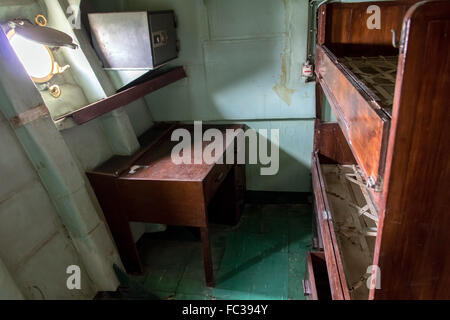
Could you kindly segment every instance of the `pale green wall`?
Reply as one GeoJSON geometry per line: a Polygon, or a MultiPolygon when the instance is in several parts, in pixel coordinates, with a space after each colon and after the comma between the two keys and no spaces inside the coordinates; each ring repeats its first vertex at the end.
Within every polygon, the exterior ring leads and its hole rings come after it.
{"type": "MultiPolygon", "coordinates": [[[[33,84],[28,78],[18,60],[10,55],[7,46],[2,42],[0,66],[0,138],[1,154],[0,178],[1,182],[0,191],[0,282],[8,284],[10,292],[2,292],[1,297],[16,296],[13,291],[19,290],[26,299],[73,299],[92,298],[98,290],[116,290],[118,283],[112,268],[113,263],[121,264],[113,242],[105,225],[101,211],[86,183],[84,168],[95,166],[109,158],[116,151],[111,142],[120,141],[121,132],[108,123],[114,122],[107,119],[99,119],[84,127],[76,127],[60,133],[49,119],[40,119],[17,130],[12,130],[8,119],[16,114],[41,104],[42,100],[33,84]],[[71,265],[81,266],[82,290],[69,291],[66,286],[66,268],[71,265]]],[[[0,19],[4,21],[12,18],[23,17],[32,20],[38,12],[48,15],[50,25],[56,23],[53,14],[60,14],[62,9],[54,8],[50,15],[45,1],[24,0],[20,1],[0,0],[0,19]]],[[[61,99],[70,104],[87,98],[83,81],[76,77],[77,64],[73,70],[58,79],[66,92],[65,85],[69,82],[83,91],[76,99],[61,99]]],[[[96,74],[89,72],[93,76],[84,79],[93,83],[98,82],[96,74]]],[[[64,27],[65,19],[60,19],[55,27],[64,27]]],[[[77,63],[86,58],[81,50],[77,63]]],[[[129,121],[126,113],[122,111],[125,125],[129,121]]],[[[120,110],[117,115],[109,115],[113,120],[121,116],[120,110]]],[[[55,6],[59,2],[52,0],[48,5],[55,6]]],[[[43,96],[47,104],[51,104],[49,97],[43,96]]],[[[83,66],[89,71],[90,63],[83,66]]],[[[68,58],[59,54],[60,59],[68,58]]],[[[104,93],[97,89],[99,96],[104,93]]],[[[133,138],[137,141],[133,131],[133,138]]]]}
{"type": "MultiPolygon", "coordinates": [[[[313,83],[305,84],[301,76],[301,68],[306,55],[307,17],[307,0],[124,0],[120,1],[90,0],[90,4],[99,11],[175,10],[179,23],[178,35],[181,42],[180,57],[170,65],[183,65],[189,77],[145,97],[154,121],[192,121],[197,120],[221,122],[230,121],[244,123],[255,129],[267,129],[276,128],[280,130],[280,173],[273,177],[260,177],[258,166],[247,166],[248,188],[252,190],[295,191],[310,192],[310,162],[313,139],[313,119],[315,115],[315,95],[313,83]]],[[[133,78],[133,73],[122,72],[111,75],[116,88],[121,85],[123,79],[133,78]]],[[[139,113],[129,114],[133,126],[140,119],[139,113]]]]}
{"type": "Polygon", "coordinates": [[[154,121],[191,121],[195,120],[214,121],[232,120],[245,123],[253,128],[280,128],[280,148],[281,155],[280,173],[274,177],[260,177],[258,168],[248,166],[248,186],[250,190],[310,191],[310,177],[309,170],[313,139],[313,119],[315,115],[315,96],[313,83],[305,84],[301,76],[301,68],[306,56],[307,0],[130,0],[120,3],[125,11],[174,9],[178,17],[181,46],[180,57],[172,65],[183,65],[189,77],[146,97],[154,121]]]}
{"type": "MultiPolygon", "coordinates": [[[[91,297],[95,294],[84,267],[65,229],[60,220],[51,200],[16,137],[9,124],[0,112],[0,182],[0,258],[15,280],[23,295],[29,299],[71,299],[91,297]],[[65,268],[74,264],[82,266],[82,290],[69,291],[65,286],[67,277],[65,268]]],[[[7,296],[8,292],[0,292],[0,297],[7,296]]],[[[0,291],[7,290],[0,286],[0,291]]]]}
{"type": "MultiPolygon", "coordinates": [[[[83,267],[82,269],[82,291],[70,291],[65,287],[67,266],[75,264],[83,266],[79,256],[68,236],[67,231],[61,222],[53,204],[39,177],[28,158],[5,117],[0,113],[0,258],[0,278],[4,278],[6,273],[10,274],[17,286],[17,291],[27,299],[50,299],[54,298],[71,299],[91,297],[96,293],[83,267]]],[[[34,1],[9,1],[1,0],[0,5],[0,22],[15,17],[23,17],[32,19],[37,12],[42,12],[42,8],[34,1]]],[[[13,288],[0,286],[0,297],[13,299],[18,297],[13,288]]],[[[0,109],[8,103],[1,94],[0,109]]]]}
{"type": "MultiPolygon", "coordinates": [[[[101,69],[99,61],[89,43],[84,30],[72,30],[67,21],[65,11],[69,4],[77,3],[77,0],[26,0],[20,1],[0,0],[0,21],[21,17],[33,21],[35,15],[39,13],[46,15],[50,26],[70,34],[80,46],[79,50],[74,51],[62,48],[55,55],[62,66],[66,62],[70,63],[72,69],[52,79],[62,88],[63,93],[60,99],[55,99],[41,91],[42,97],[53,116],[62,109],[71,110],[114,93],[115,89],[107,74],[101,69]]],[[[125,107],[81,126],[73,126],[68,120],[57,124],[58,128],[66,127],[51,139],[63,140],[70,150],[59,150],[55,147],[54,152],[65,152],[65,156],[78,164],[79,173],[84,177],[85,170],[92,169],[116,154],[132,154],[139,146],[136,138],[151,127],[153,123],[149,109],[143,98],[125,107]]],[[[72,239],[76,244],[78,252],[86,262],[86,268],[82,268],[83,272],[95,270],[104,275],[94,275],[95,289],[93,284],[87,282],[88,276],[82,276],[86,284],[83,291],[69,292],[65,287],[65,282],[60,282],[60,272],[50,271],[61,261],[48,258],[59,253],[55,248],[46,251],[46,256],[39,255],[39,265],[32,265],[40,270],[34,274],[30,273],[27,279],[19,279],[18,286],[27,288],[37,281],[40,289],[42,281],[54,282],[54,288],[42,289],[45,298],[66,298],[70,297],[89,298],[93,296],[96,289],[113,290],[117,284],[111,277],[112,267],[111,257],[115,254],[115,250],[110,247],[114,245],[109,239],[105,239],[106,230],[101,226],[87,236],[93,238],[72,239]],[[98,241],[102,242],[102,248],[95,247],[98,241]],[[44,275],[46,268],[51,272],[44,275]]],[[[87,184],[90,199],[78,195],[86,190],[81,190],[60,209],[68,212],[70,205],[81,206],[84,215],[92,221],[97,220],[97,213],[88,211],[94,207],[103,219],[100,208],[87,184]]],[[[10,234],[23,234],[19,230],[30,228],[25,219],[18,221],[10,220],[14,227],[10,229],[10,234]]],[[[138,238],[146,229],[147,225],[133,224],[132,229],[138,238]]],[[[13,207],[4,205],[0,209],[0,215],[4,213],[6,220],[13,207]]],[[[50,211],[35,205],[40,214],[45,218],[51,215],[50,211]]],[[[7,238],[0,242],[0,249],[11,247],[7,238]]],[[[24,291],[25,298],[41,298],[30,293],[24,291]]],[[[62,261],[71,255],[68,248],[66,255],[60,255],[62,261]]],[[[17,267],[10,270],[13,277],[17,276],[17,267]]],[[[5,152],[9,152],[8,145],[1,145],[5,152]]],[[[28,249],[27,243],[15,240],[28,249]]],[[[75,255],[71,261],[78,262],[79,258],[75,255]]],[[[15,193],[20,194],[27,191],[19,189],[15,193]]],[[[4,161],[12,161],[9,165],[15,165],[10,157],[4,161]]],[[[33,212],[23,212],[24,218],[33,212]]],[[[6,100],[0,99],[0,103],[10,103],[6,100]]],[[[18,201],[24,201],[24,198],[14,197],[18,201]]],[[[41,252],[35,249],[33,255],[41,252]]],[[[55,241],[60,244],[59,236],[55,241]]],[[[17,170],[24,170],[20,165],[17,170]]],[[[0,251],[0,261],[2,256],[0,251]]]]}

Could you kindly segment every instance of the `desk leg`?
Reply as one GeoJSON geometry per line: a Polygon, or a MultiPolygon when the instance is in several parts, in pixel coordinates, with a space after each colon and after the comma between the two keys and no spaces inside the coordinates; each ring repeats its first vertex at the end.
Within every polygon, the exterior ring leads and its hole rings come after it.
{"type": "Polygon", "coordinates": [[[94,189],[102,208],[109,227],[124,265],[128,273],[139,274],[143,273],[144,270],[133,238],[128,219],[126,216],[126,210],[122,210],[120,199],[121,199],[120,192],[118,188],[116,178],[114,177],[92,174],[88,174],[89,179],[94,189]]]}
{"type": "Polygon", "coordinates": [[[214,287],[215,285],[214,280],[212,259],[209,232],[208,228],[201,228],[200,227],[203,250],[203,255],[204,265],[206,284],[209,287],[214,287]]]}

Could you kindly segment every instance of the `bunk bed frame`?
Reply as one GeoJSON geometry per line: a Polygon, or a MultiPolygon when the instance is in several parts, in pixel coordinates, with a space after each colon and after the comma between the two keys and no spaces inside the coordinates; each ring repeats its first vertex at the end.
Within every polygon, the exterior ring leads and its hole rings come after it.
{"type": "Polygon", "coordinates": [[[318,41],[316,53],[316,73],[317,113],[314,150],[312,161],[312,174],[315,203],[314,252],[308,253],[306,277],[304,281],[305,294],[311,299],[331,298],[336,299],[450,299],[450,255],[447,245],[450,241],[448,229],[450,225],[450,130],[447,124],[450,120],[449,106],[450,82],[450,1],[437,0],[433,1],[398,1],[355,3],[331,3],[322,5],[318,10],[318,41]],[[366,23],[368,6],[379,6],[381,13],[381,29],[368,29],[366,23]],[[329,101],[338,123],[323,122],[321,114],[324,97],[329,101]]]}

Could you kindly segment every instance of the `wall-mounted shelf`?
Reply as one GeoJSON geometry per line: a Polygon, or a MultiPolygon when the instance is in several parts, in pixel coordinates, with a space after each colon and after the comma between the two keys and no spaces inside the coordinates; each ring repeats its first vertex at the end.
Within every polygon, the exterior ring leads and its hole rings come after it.
{"type": "Polygon", "coordinates": [[[170,70],[142,83],[135,85],[104,99],[100,100],[68,114],[58,117],[55,121],[70,117],[74,120],[76,124],[80,125],[90,121],[114,110],[124,106],[144,96],[160,89],[170,84],[187,77],[187,76],[183,67],[177,67],[171,70],[170,70]]]}

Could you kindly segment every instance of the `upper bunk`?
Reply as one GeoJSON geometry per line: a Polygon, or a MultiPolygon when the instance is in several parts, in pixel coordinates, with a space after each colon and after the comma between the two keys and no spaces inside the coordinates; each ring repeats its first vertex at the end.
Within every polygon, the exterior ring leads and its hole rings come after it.
{"type": "MultiPolygon", "coordinates": [[[[318,230],[323,245],[329,280],[333,299],[440,299],[448,297],[448,290],[440,289],[450,262],[444,256],[448,222],[440,213],[448,206],[449,167],[448,163],[450,129],[443,124],[449,121],[448,101],[450,84],[450,0],[429,0],[419,2],[409,1],[324,4],[319,9],[319,28],[316,67],[318,88],[323,90],[336,116],[340,129],[334,123],[321,123],[320,117],[316,121],[315,151],[312,172],[318,230]],[[361,279],[366,280],[370,273],[366,271],[369,265],[379,267],[381,271],[381,289],[367,288],[361,279]],[[368,9],[373,5],[380,7],[380,29],[367,29],[368,9]],[[419,251],[422,259],[426,263],[416,263],[419,251]],[[387,86],[393,80],[390,96],[387,86]],[[391,28],[396,36],[393,42],[391,28]],[[442,266],[437,272],[435,265],[442,266]]],[[[317,90],[319,107],[323,91],[317,90]]]]}
{"type": "Polygon", "coordinates": [[[396,86],[399,77],[397,73],[400,55],[401,39],[404,19],[408,11],[417,1],[402,0],[398,1],[363,2],[353,3],[326,3],[318,8],[318,35],[316,51],[316,72],[317,80],[331,106],[339,124],[362,171],[367,185],[376,191],[381,191],[382,188],[390,124],[392,118],[396,86]]]}
{"type": "Polygon", "coordinates": [[[399,52],[398,45],[402,29],[403,19],[407,11],[416,1],[384,1],[382,2],[332,3],[321,6],[319,14],[318,54],[326,54],[339,68],[365,95],[367,99],[373,101],[374,107],[381,109],[391,118],[399,52]]]}

